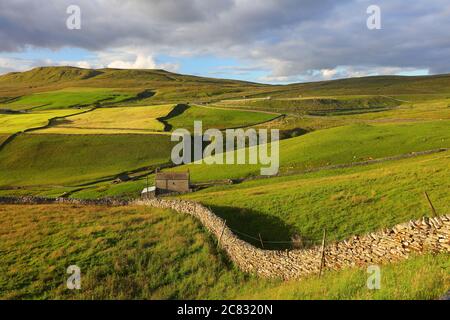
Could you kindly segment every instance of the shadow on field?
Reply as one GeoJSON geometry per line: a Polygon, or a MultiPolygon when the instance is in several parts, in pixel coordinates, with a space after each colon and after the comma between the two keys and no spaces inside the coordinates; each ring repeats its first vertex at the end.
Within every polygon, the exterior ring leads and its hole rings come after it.
{"type": "Polygon", "coordinates": [[[263,248],[259,239],[259,233],[264,244],[264,249],[269,249],[273,250],[278,249],[291,249],[292,245],[290,242],[292,233],[294,235],[294,229],[279,218],[273,216],[269,216],[260,212],[250,209],[225,206],[210,206],[211,210],[220,217],[226,219],[226,223],[239,238],[259,248],[263,248]]]}
{"type": "Polygon", "coordinates": [[[177,104],[166,116],[156,119],[158,120],[164,124],[164,131],[166,131],[167,132],[172,130],[173,128],[173,126],[172,125],[168,123],[168,120],[175,117],[180,115],[186,111],[189,107],[189,105],[183,104],[177,104]]]}

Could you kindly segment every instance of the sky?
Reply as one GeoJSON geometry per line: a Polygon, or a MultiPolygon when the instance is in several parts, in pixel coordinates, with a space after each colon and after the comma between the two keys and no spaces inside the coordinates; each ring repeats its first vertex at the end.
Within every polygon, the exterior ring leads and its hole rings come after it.
{"type": "Polygon", "coordinates": [[[67,65],[88,68],[158,68],[174,72],[212,77],[237,79],[267,83],[290,83],[385,74],[416,75],[450,73],[450,1],[444,0],[188,0],[0,0],[0,74],[31,69],[36,66],[67,65]],[[374,5],[379,9],[379,16],[368,8],[374,5]],[[75,5],[80,9],[79,14],[68,7],[75,5]],[[374,28],[374,20],[379,24],[374,28]]]}

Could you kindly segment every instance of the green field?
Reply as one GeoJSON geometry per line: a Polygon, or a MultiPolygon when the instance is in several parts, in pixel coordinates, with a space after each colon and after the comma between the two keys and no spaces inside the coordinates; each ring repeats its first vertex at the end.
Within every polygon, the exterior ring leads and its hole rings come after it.
{"type": "Polygon", "coordinates": [[[18,137],[0,152],[0,186],[55,185],[59,186],[69,184],[76,184],[108,177],[112,179],[120,173],[146,166],[150,166],[168,162],[170,158],[171,145],[170,137],[161,135],[77,135],[25,134],[18,137]]]}
{"type": "MultiPolygon", "coordinates": [[[[133,199],[137,198],[145,187],[147,187],[147,178],[140,178],[138,179],[118,184],[116,184],[109,182],[103,182],[92,185],[79,191],[75,192],[71,195],[71,198],[82,199],[87,199],[106,198],[110,197],[114,198],[133,199]]],[[[154,181],[153,176],[148,179],[150,186],[154,185],[154,181]]]]}
{"type": "Polygon", "coordinates": [[[366,286],[367,274],[363,268],[336,272],[326,272],[323,277],[288,282],[260,279],[241,273],[229,264],[223,254],[217,252],[215,242],[193,218],[173,212],[141,207],[100,207],[69,205],[0,206],[0,250],[2,257],[0,277],[0,299],[257,299],[434,299],[444,294],[449,285],[449,261],[447,255],[432,255],[417,257],[394,265],[382,266],[381,290],[368,290],[366,286]],[[68,290],[65,285],[68,275],[65,270],[71,265],[77,265],[81,270],[81,290],[68,290]]]}
{"type": "MultiPolygon", "coordinates": [[[[398,124],[386,124],[368,125],[362,124],[346,126],[316,131],[303,136],[280,141],[280,172],[306,170],[324,166],[356,162],[385,157],[406,154],[406,153],[450,147],[450,121],[437,121],[433,122],[398,124]]],[[[211,165],[194,163],[169,170],[176,171],[190,170],[192,179],[196,181],[202,181],[232,178],[241,178],[260,174],[260,165],[241,164],[211,165]]]]}
{"type": "Polygon", "coordinates": [[[272,114],[257,112],[234,110],[228,110],[224,108],[219,108],[199,106],[191,106],[181,114],[167,120],[168,123],[174,128],[184,128],[193,131],[194,121],[202,121],[203,129],[215,128],[218,129],[245,127],[269,121],[277,117],[279,114],[272,114]]]}
{"type": "MultiPolygon", "coordinates": [[[[245,241],[260,247],[259,236],[266,242],[265,249],[288,249],[292,235],[300,235],[307,244],[319,244],[323,231],[327,230],[327,241],[340,240],[432,214],[423,192],[429,193],[438,214],[450,214],[450,151],[435,149],[450,148],[450,75],[418,77],[379,76],[285,85],[269,85],[183,75],[160,70],[83,69],[70,67],[48,67],[0,76],[0,144],[10,138],[0,149],[0,196],[30,196],[83,198],[137,198],[148,183],[154,185],[154,168],[169,164],[172,147],[170,132],[178,128],[193,130],[194,121],[202,121],[204,130],[250,127],[280,129],[280,176],[250,180],[260,175],[261,165],[222,165],[190,164],[163,170],[170,171],[189,171],[193,184],[224,179],[237,179],[228,185],[217,182],[176,198],[195,200],[211,208],[245,241]],[[409,157],[411,153],[431,150],[431,154],[409,157]],[[383,160],[379,163],[359,164],[376,159],[383,160]]],[[[327,271],[322,278],[312,277],[298,281],[260,279],[237,270],[198,221],[176,212],[140,207],[113,207],[66,205],[0,205],[0,298],[39,299],[312,299],[436,299],[449,289],[450,283],[448,254],[430,254],[382,267],[382,289],[374,291],[366,290],[367,270],[354,269],[335,272],[327,271]],[[65,289],[66,269],[71,263],[82,267],[82,291],[74,292],[65,289]]]]}
{"type": "Polygon", "coordinates": [[[30,113],[10,114],[0,114],[0,134],[10,134],[23,131],[27,129],[33,128],[37,128],[42,127],[47,125],[50,119],[57,117],[63,117],[80,112],[81,111],[69,110],[53,110],[51,111],[42,111],[30,113]]]}
{"type": "Polygon", "coordinates": [[[9,103],[0,104],[0,108],[15,110],[43,110],[60,109],[91,106],[97,104],[106,103],[116,103],[127,99],[134,98],[133,94],[123,92],[115,91],[112,89],[73,88],[65,88],[67,89],[33,94],[23,96],[9,103]]]}
{"type": "MultiPolygon", "coordinates": [[[[309,174],[251,181],[235,185],[210,188],[182,197],[199,201],[212,208],[216,213],[225,218],[231,227],[255,237],[260,233],[267,241],[287,241],[296,232],[306,239],[319,243],[323,230],[327,230],[327,238],[331,240],[344,239],[352,235],[365,233],[431,214],[424,196],[425,191],[430,194],[437,209],[442,215],[450,212],[450,195],[447,191],[450,187],[450,151],[436,154],[374,165],[336,170],[327,170],[309,174]]],[[[244,240],[260,244],[244,236],[244,240]]]]}
{"type": "Polygon", "coordinates": [[[10,137],[9,136],[9,135],[0,134],[0,144],[1,144],[10,137]]]}
{"type": "Polygon", "coordinates": [[[40,131],[40,133],[54,133],[75,134],[79,133],[83,134],[88,133],[96,134],[101,133],[112,133],[116,132],[127,133],[137,132],[141,133],[159,131],[164,131],[165,126],[158,118],[167,116],[175,106],[173,105],[160,105],[158,106],[130,107],[100,108],[90,112],[79,115],[68,117],[58,122],[50,128],[40,131]]]}
{"type": "MultiPolygon", "coordinates": [[[[434,122],[416,123],[396,125],[356,125],[317,131],[300,137],[280,141],[281,174],[292,173],[332,165],[344,164],[391,156],[402,155],[412,152],[442,148],[448,148],[450,139],[448,129],[448,122],[444,121],[434,122]]],[[[167,170],[172,171],[181,171],[190,170],[192,181],[197,182],[233,178],[242,178],[260,174],[260,166],[254,165],[220,165],[190,164],[167,170]]],[[[145,180],[116,185],[104,183],[74,194],[74,197],[93,198],[109,196],[120,197],[136,197],[146,184],[145,180]]],[[[153,176],[148,179],[153,183],[153,176]]]]}
{"type": "Polygon", "coordinates": [[[394,108],[400,105],[399,101],[388,97],[372,96],[364,96],[360,97],[339,97],[295,98],[264,99],[224,100],[221,105],[226,106],[239,107],[254,110],[258,110],[273,111],[283,113],[291,113],[317,115],[329,115],[354,114],[372,112],[377,112],[388,109],[394,108]]]}

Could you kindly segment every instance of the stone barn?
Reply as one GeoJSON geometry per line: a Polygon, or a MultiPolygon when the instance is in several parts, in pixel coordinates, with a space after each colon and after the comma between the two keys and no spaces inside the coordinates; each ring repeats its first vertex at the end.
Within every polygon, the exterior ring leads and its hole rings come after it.
{"type": "Polygon", "coordinates": [[[155,186],[157,190],[157,193],[178,192],[182,193],[186,192],[190,192],[190,176],[189,172],[157,172],[155,178],[155,186]]]}
{"type": "Polygon", "coordinates": [[[151,187],[147,187],[142,190],[141,194],[141,198],[144,199],[148,199],[155,198],[156,196],[156,187],[152,186],[151,187]]]}

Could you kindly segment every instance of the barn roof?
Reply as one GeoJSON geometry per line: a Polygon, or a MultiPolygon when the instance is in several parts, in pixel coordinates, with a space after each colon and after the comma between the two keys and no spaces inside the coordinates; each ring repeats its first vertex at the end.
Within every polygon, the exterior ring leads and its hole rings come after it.
{"type": "Polygon", "coordinates": [[[141,193],[143,194],[146,193],[154,192],[156,189],[156,187],[154,186],[150,186],[152,187],[144,188],[141,193]]]}
{"type": "Polygon", "coordinates": [[[189,172],[157,172],[155,178],[157,180],[189,180],[189,172]]]}

